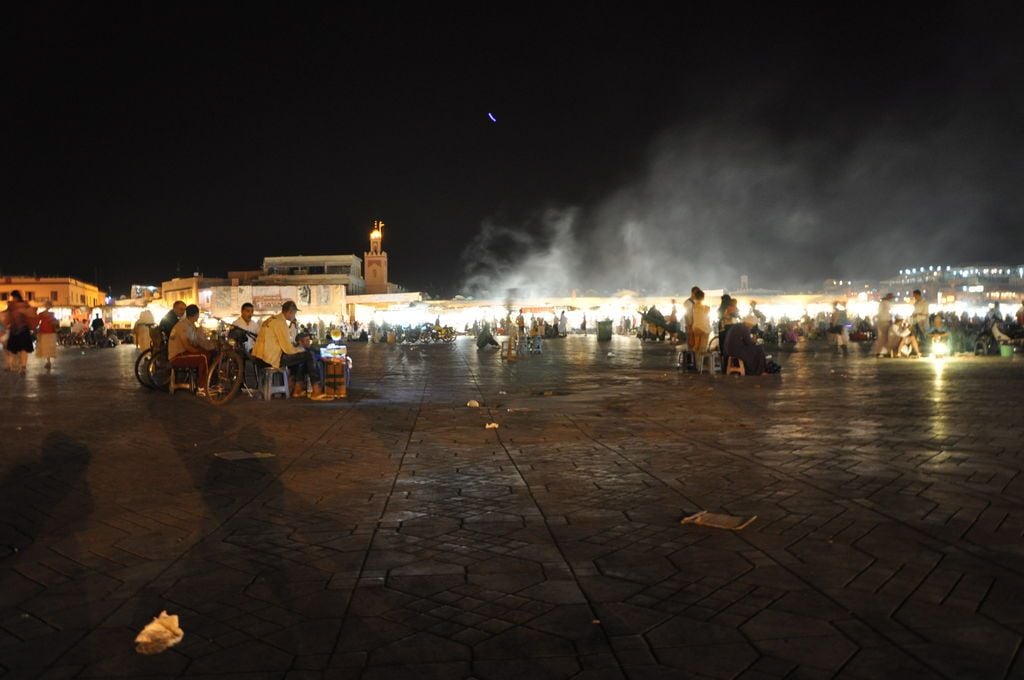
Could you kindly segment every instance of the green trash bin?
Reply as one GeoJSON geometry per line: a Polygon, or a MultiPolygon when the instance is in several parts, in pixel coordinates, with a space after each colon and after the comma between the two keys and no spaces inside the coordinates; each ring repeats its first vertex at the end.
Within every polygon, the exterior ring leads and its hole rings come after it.
{"type": "Polygon", "coordinates": [[[1000,356],[1004,358],[1012,358],[1014,351],[1013,345],[1004,344],[1000,346],[1000,356]]]}
{"type": "Polygon", "coordinates": [[[610,320],[606,320],[597,322],[597,341],[610,341],[612,337],[612,326],[613,322],[610,320]]]}

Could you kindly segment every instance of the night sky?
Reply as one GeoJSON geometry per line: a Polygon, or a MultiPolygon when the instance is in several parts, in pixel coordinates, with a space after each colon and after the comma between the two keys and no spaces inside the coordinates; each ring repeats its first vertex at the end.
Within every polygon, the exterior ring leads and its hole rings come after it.
{"type": "Polygon", "coordinates": [[[544,210],[574,211],[570,239],[559,244],[588,255],[574,266],[588,286],[618,288],[636,283],[637,277],[609,275],[626,220],[648,241],[623,268],[636,273],[650,257],[664,286],[685,291],[698,272],[704,283],[748,272],[762,285],[894,274],[894,267],[969,260],[1024,262],[1024,27],[1010,5],[967,4],[853,6],[850,14],[809,4],[780,11],[777,3],[664,9],[595,9],[592,3],[552,6],[478,4],[470,11],[383,3],[332,5],[333,11],[281,5],[188,3],[127,6],[53,3],[8,11],[5,46],[3,274],[76,275],[124,294],[131,283],[152,283],[197,270],[213,276],[258,265],[263,255],[363,253],[372,220],[384,219],[393,282],[444,296],[462,291],[468,270],[478,274],[488,248],[501,272],[520,258],[541,260],[552,236],[544,210]],[[495,225],[536,239],[480,239],[483,225],[495,225]],[[698,257],[692,244],[706,237],[709,245],[698,257]]]}

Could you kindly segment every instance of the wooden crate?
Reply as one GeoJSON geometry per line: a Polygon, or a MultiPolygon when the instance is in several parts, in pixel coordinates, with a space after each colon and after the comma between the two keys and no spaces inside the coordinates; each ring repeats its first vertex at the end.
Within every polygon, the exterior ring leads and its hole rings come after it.
{"type": "Polygon", "coordinates": [[[342,398],[347,396],[347,388],[346,373],[347,363],[344,358],[324,358],[324,394],[331,397],[342,398]]]}

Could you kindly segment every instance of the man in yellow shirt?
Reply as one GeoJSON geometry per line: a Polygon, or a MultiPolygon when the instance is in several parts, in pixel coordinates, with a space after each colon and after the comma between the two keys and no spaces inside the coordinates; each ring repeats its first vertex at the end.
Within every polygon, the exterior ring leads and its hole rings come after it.
{"type": "MultiPolygon", "coordinates": [[[[304,370],[296,371],[299,375],[308,376],[315,375],[317,370],[315,356],[307,349],[294,344],[289,333],[289,325],[295,318],[298,309],[294,301],[287,301],[282,306],[282,312],[267,319],[261,324],[251,355],[274,368],[300,367],[304,370]]],[[[292,397],[305,397],[305,378],[301,381],[296,380],[292,390],[292,397]]],[[[318,398],[322,390],[318,381],[314,381],[311,398],[318,398]]]]}

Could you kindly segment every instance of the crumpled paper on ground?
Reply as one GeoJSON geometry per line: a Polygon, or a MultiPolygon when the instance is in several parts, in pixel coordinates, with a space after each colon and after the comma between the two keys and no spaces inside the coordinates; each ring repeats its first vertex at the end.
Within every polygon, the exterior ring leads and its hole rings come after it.
{"type": "Polygon", "coordinates": [[[711,513],[705,510],[686,517],[681,520],[681,524],[694,524],[735,531],[743,530],[757,519],[757,515],[747,518],[725,514],[717,513],[711,513]]]}
{"type": "Polygon", "coordinates": [[[160,653],[177,644],[183,639],[184,633],[179,624],[179,617],[175,615],[169,615],[165,610],[142,629],[135,639],[136,651],[141,654],[151,655],[160,653]]]}
{"type": "Polygon", "coordinates": [[[498,423],[490,422],[492,423],[488,423],[485,425],[485,429],[498,429],[499,427],[498,423]]]}
{"type": "Polygon", "coordinates": [[[466,406],[470,408],[478,408],[480,407],[480,403],[476,400],[472,399],[467,402],[466,406]]]}

